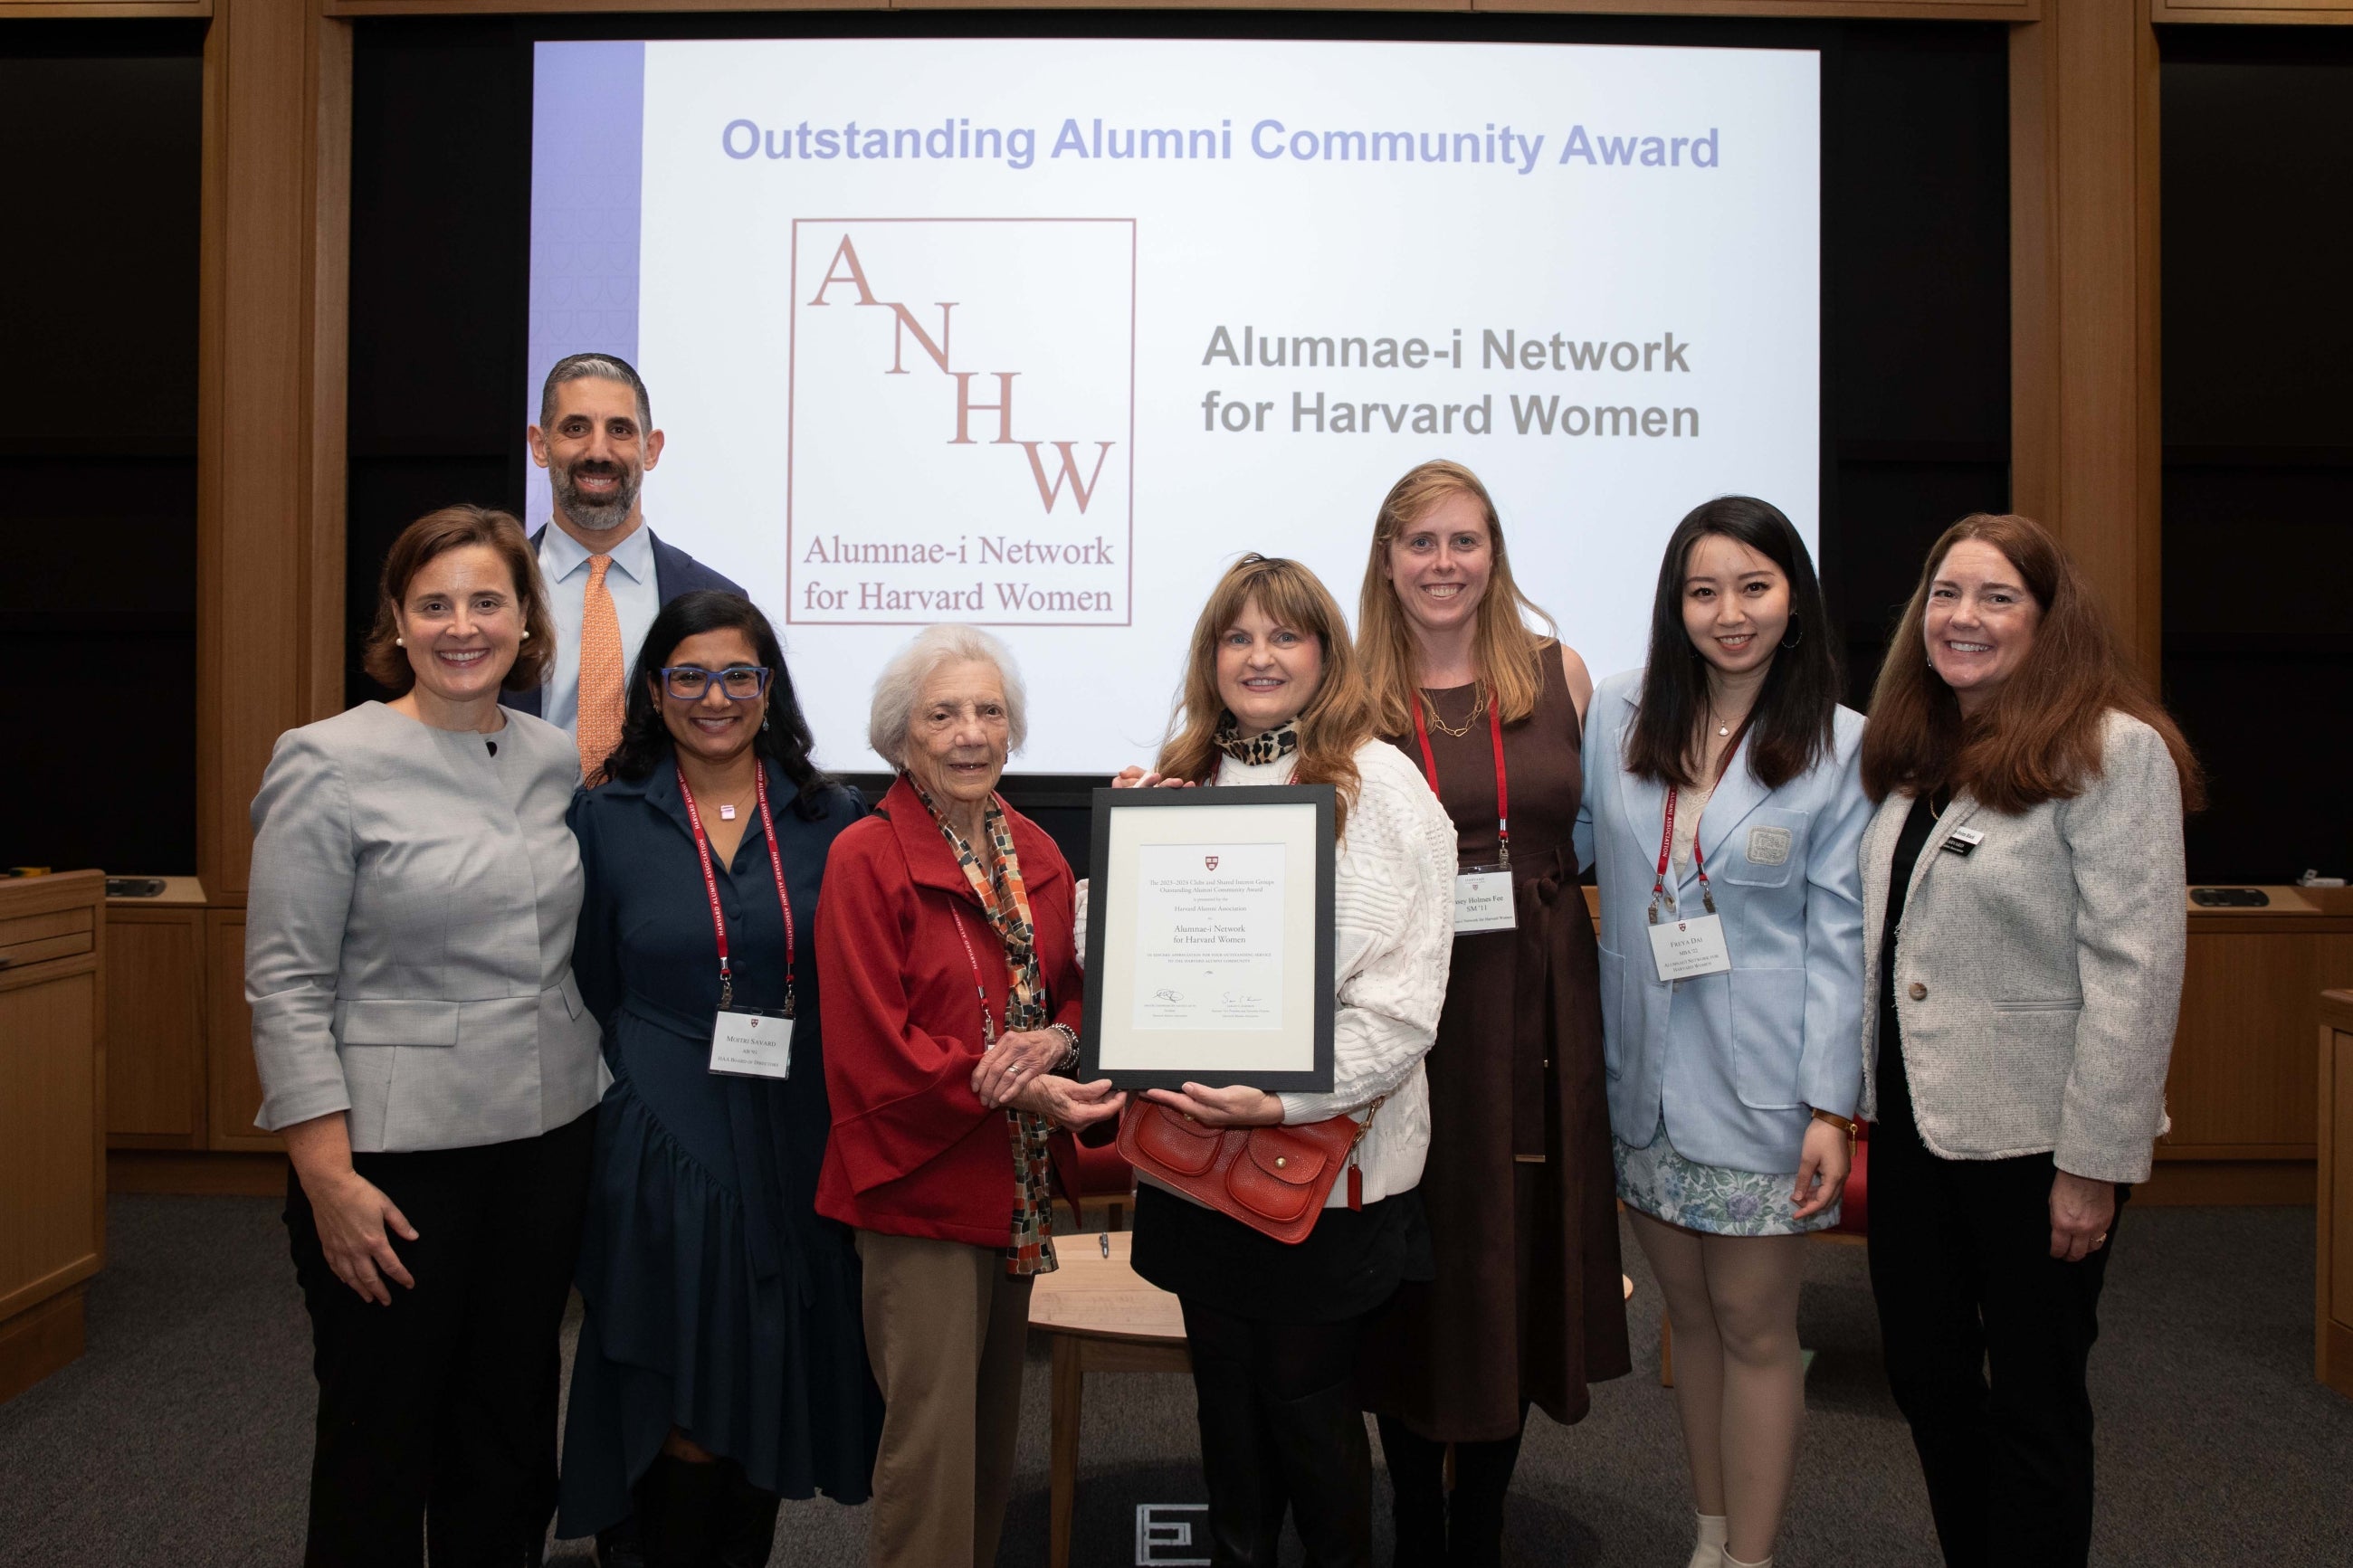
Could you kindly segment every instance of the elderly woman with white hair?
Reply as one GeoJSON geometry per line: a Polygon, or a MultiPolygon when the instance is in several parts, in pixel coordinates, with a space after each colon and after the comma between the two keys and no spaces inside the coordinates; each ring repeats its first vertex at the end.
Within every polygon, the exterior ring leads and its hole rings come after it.
{"type": "Polygon", "coordinates": [[[862,1311],[871,1363],[885,1401],[867,1561],[879,1566],[994,1563],[1013,1467],[1029,1292],[1035,1275],[1053,1268],[1047,1133],[1113,1118],[1124,1101],[1107,1082],[1075,1083],[1082,983],[1073,941],[1073,876],[1050,837],[995,794],[1005,763],[1025,737],[1025,692],[1012,658],[997,638],[965,626],[935,626],[921,633],[883,671],[873,692],[869,741],[899,773],[875,814],[840,833],[830,853],[815,930],[832,1128],[817,1195],[818,1212],[854,1227],[863,1268],[862,1311]]]}

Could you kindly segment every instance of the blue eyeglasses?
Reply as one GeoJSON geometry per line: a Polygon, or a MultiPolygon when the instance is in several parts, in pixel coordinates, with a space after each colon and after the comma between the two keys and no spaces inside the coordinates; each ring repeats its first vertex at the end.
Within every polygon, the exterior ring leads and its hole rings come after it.
{"type": "Polygon", "coordinates": [[[716,672],[696,666],[663,667],[660,671],[666,691],[671,698],[684,701],[702,700],[715,678],[723,695],[732,701],[751,701],[762,697],[772,672],[765,667],[737,664],[716,672]]]}

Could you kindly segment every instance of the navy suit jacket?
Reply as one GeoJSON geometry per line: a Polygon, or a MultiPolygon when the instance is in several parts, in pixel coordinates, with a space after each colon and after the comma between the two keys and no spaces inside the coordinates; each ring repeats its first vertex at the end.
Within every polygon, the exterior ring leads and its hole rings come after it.
{"type": "MultiPolygon", "coordinates": [[[[704,590],[718,590],[750,596],[739,584],[701,563],[685,552],[665,542],[649,528],[648,532],[653,552],[658,599],[663,607],[685,594],[704,590]]],[[[536,717],[542,714],[542,688],[534,687],[523,690],[502,692],[501,701],[506,706],[536,717]]],[[[545,526],[531,535],[530,542],[535,559],[545,531],[545,526]]]]}

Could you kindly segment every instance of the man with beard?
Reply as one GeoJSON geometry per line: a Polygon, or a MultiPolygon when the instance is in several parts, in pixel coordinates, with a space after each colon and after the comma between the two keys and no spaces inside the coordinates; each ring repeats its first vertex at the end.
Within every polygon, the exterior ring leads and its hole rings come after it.
{"type": "Polygon", "coordinates": [[[533,538],[554,617],[555,654],[544,686],[507,695],[506,702],[575,732],[586,781],[595,784],[621,731],[627,675],[659,608],[684,594],[707,588],[743,594],[739,585],[659,539],[644,524],[640,493],[643,477],[658,464],[665,438],[650,423],[649,395],[635,368],[616,355],[582,353],[557,362],[544,382],[539,423],[528,429],[533,460],[551,474],[554,524],[533,538]]]}

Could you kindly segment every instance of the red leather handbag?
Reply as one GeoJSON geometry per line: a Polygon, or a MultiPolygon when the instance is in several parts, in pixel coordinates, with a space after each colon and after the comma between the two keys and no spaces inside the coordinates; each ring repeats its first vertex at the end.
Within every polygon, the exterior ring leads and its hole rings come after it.
{"type": "Polygon", "coordinates": [[[1345,1115],[1311,1123],[1220,1129],[1196,1121],[1156,1102],[1133,1098],[1121,1118],[1117,1149],[1132,1165],[1163,1184],[1281,1242],[1296,1246],[1311,1232],[1335,1181],[1345,1168],[1349,1180],[1349,1208],[1362,1209],[1362,1186],[1356,1150],[1381,1102],[1377,1101],[1362,1123],[1345,1115]]]}

